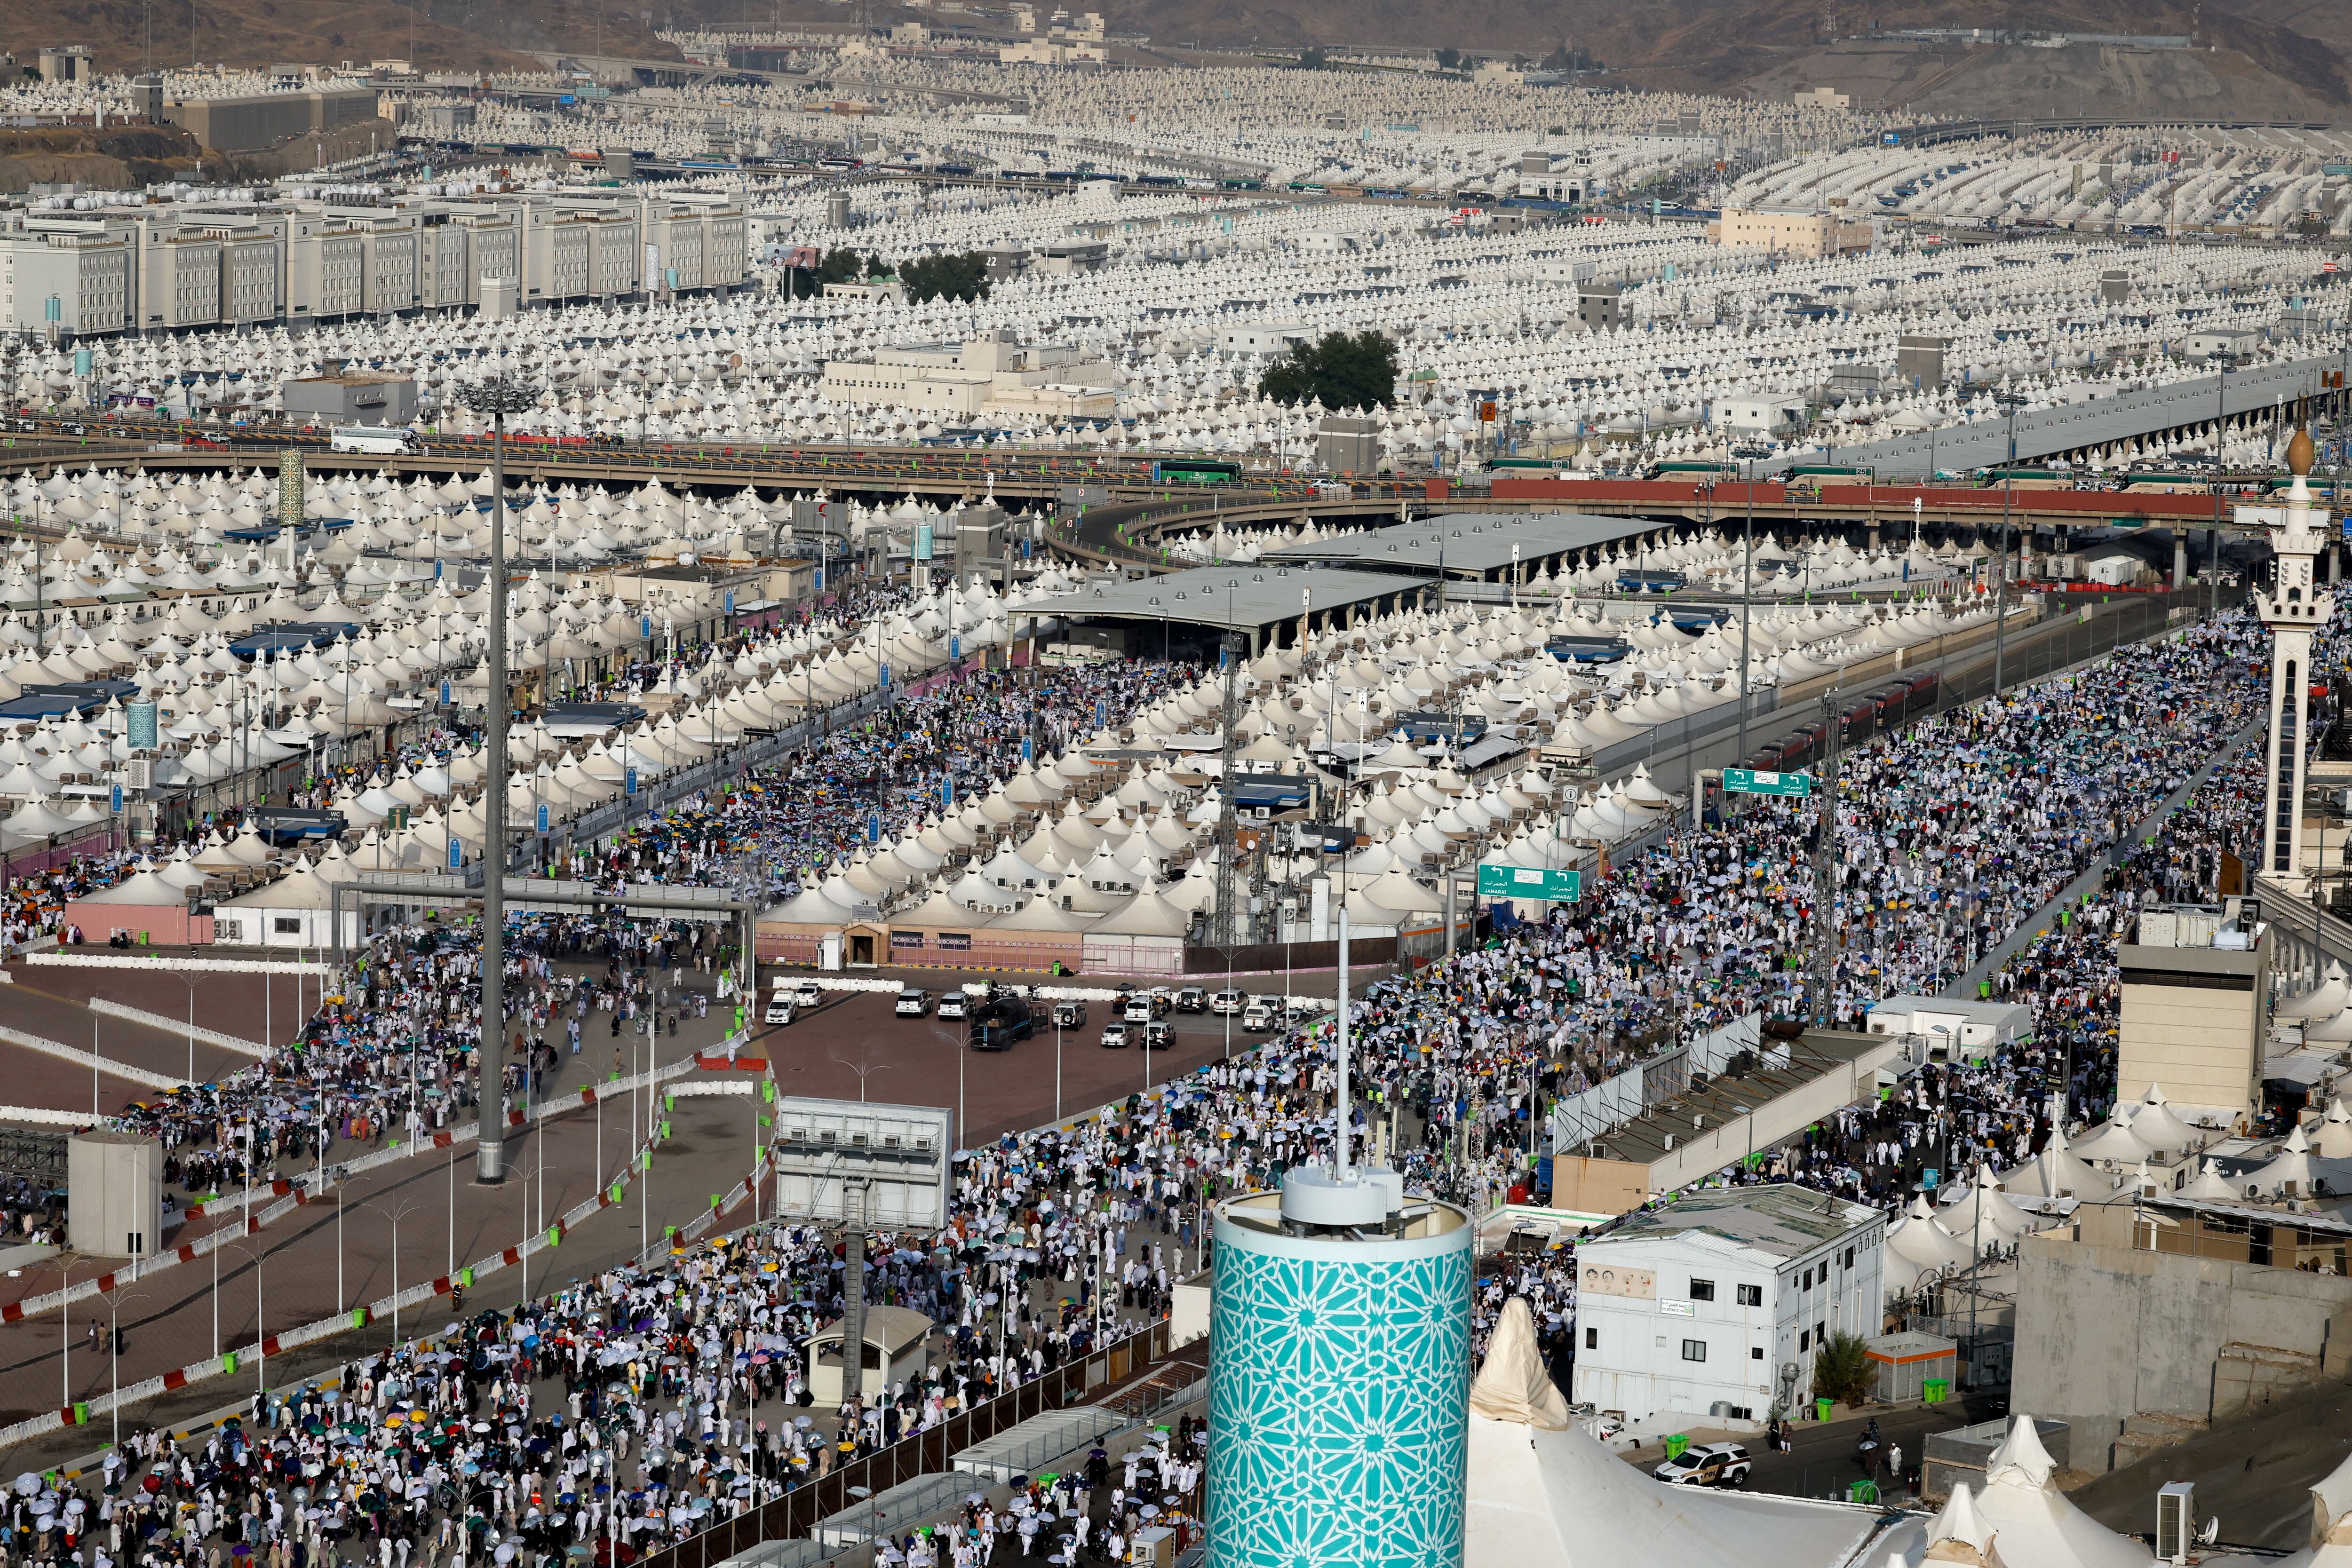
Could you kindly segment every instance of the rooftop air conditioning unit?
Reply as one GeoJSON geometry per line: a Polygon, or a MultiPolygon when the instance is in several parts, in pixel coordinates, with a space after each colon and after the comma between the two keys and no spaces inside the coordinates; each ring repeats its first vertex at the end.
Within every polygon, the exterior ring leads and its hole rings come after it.
{"type": "Polygon", "coordinates": [[[2165,1484],[2158,1491],[2156,1555],[2159,1561],[2179,1564],[2188,1563],[2194,1533],[2193,1482],[2177,1481],[2165,1484]]]}

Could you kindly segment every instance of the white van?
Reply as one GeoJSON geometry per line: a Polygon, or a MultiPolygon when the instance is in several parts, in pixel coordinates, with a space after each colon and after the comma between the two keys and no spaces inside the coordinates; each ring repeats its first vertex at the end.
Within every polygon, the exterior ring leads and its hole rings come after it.
{"type": "Polygon", "coordinates": [[[404,428],[352,426],[333,428],[331,434],[331,450],[336,452],[378,455],[404,455],[418,450],[414,432],[404,428]]]}

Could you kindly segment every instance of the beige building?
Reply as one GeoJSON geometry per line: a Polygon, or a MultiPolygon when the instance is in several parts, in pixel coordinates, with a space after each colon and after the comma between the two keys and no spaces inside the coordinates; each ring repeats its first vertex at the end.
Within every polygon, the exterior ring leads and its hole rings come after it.
{"type": "Polygon", "coordinates": [[[1075,39],[1032,37],[1019,43],[999,46],[999,64],[1034,64],[1051,66],[1066,66],[1079,63],[1104,63],[1107,59],[1107,49],[1101,43],[1075,39]]]}
{"type": "Polygon", "coordinates": [[[1800,90],[1794,94],[1796,107],[1823,110],[1845,110],[1850,105],[1850,95],[1838,92],[1832,88],[1824,86],[1800,90]]]}
{"type": "Polygon", "coordinates": [[[982,413],[1032,413],[1066,418],[1108,418],[1116,411],[1116,372],[1108,361],[1081,361],[1066,347],[1019,344],[1010,330],[1001,330],[991,337],[957,344],[911,345],[878,350],[872,361],[828,361],[818,390],[833,402],[862,405],[892,404],[958,418],[971,418],[982,413]]]}
{"type": "Polygon", "coordinates": [[[1728,247],[1759,249],[1797,259],[1818,259],[1855,250],[1867,251],[1874,243],[1874,228],[1868,220],[1851,220],[1833,211],[1790,212],[1727,207],[1718,222],[1708,225],[1708,239],[1728,247]]]}
{"type": "Polygon", "coordinates": [[[2184,1118],[2210,1111],[2228,1124],[2258,1110],[2267,1031],[2271,936],[2265,925],[2244,929],[2240,918],[2204,905],[2145,909],[2118,951],[2121,980],[2116,1100],[2126,1104],[2141,1101],[2151,1084],[2158,1085],[2184,1118]]]}

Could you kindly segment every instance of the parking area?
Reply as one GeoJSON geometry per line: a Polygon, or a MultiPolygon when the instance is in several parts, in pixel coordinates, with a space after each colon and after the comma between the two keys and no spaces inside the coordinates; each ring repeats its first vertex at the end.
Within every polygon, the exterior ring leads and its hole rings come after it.
{"type": "MultiPolygon", "coordinates": [[[[1076,1116],[1233,1053],[1248,1051],[1269,1036],[1244,1029],[1243,1018],[1171,1010],[1165,1018],[1169,1045],[1146,1050],[1139,1027],[1128,1030],[1129,1045],[1106,1049],[1102,1040],[1118,1010],[1110,1000],[1088,999],[1085,1024],[1057,1031],[1051,1024],[1052,1003],[1035,1003],[1044,1018],[1032,1036],[999,1051],[970,1049],[971,1021],[938,1017],[939,997],[972,978],[955,971],[880,972],[929,996],[922,1017],[897,1016],[898,991],[825,991],[817,1007],[799,1010],[789,1026],[755,1022],[752,1050],[772,1057],[782,1093],[956,1107],[961,1144],[966,1145],[1060,1117],[1076,1116]]],[[[1293,996],[1335,995],[1337,977],[1327,972],[1295,978],[1293,996]]],[[[1281,995],[1281,978],[1235,977],[1234,988],[1250,995],[1281,995]]],[[[1084,979],[1062,984],[1096,989],[1117,982],[1084,979]]],[[[1378,971],[1359,970],[1354,984],[1366,985],[1378,971]]],[[[763,973],[763,1007],[774,977],[763,973]]],[[[787,971],[788,983],[796,985],[803,976],[787,971]]],[[[1202,989],[1223,988],[1221,976],[1202,989]]]]}

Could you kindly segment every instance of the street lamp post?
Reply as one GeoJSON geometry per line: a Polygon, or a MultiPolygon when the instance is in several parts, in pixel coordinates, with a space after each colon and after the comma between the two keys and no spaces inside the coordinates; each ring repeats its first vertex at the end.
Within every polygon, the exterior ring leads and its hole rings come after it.
{"type": "Polygon", "coordinates": [[[398,1342],[398,1299],[400,1289],[398,1281],[400,1249],[399,1234],[401,1222],[417,1207],[414,1200],[402,1202],[397,1207],[388,1207],[381,1203],[372,1203],[364,1207],[386,1219],[393,1228],[391,1343],[396,1345],[398,1342]]]}
{"type": "Polygon", "coordinates": [[[483,1185],[496,1185],[505,1178],[504,1112],[501,1091],[504,1050],[502,877],[504,873],[508,715],[506,596],[503,557],[504,481],[503,443],[508,417],[536,406],[540,389],[519,375],[504,371],[465,387],[462,396],[469,407],[492,418],[492,485],[485,707],[484,878],[481,937],[481,1023],[477,1176],[483,1185]]]}
{"type": "Polygon", "coordinates": [[[1748,466],[1745,515],[1743,528],[1743,566],[1741,613],[1740,687],[1738,747],[1739,765],[1745,767],[1749,754],[1747,744],[1750,703],[1750,627],[1751,623],[1755,462],[1766,453],[1753,444],[1740,448],[1738,455],[1745,459],[1748,466]]]}
{"type": "Polygon", "coordinates": [[[112,1429],[110,1447],[120,1452],[120,1393],[119,1360],[121,1344],[119,1327],[119,1311],[121,1304],[148,1299],[144,1293],[125,1294],[117,1292],[109,1298],[109,1353],[110,1366],[110,1412],[112,1429]]]}
{"type": "Polygon", "coordinates": [[[2008,430],[2003,474],[2003,514],[1999,552],[1996,593],[1996,627],[1993,695],[1998,695],[2004,686],[2006,617],[2008,593],[2011,521],[2016,451],[2014,427],[2016,411],[2025,400],[2013,393],[2001,393],[1996,399],[2006,410],[2008,430]]]}

